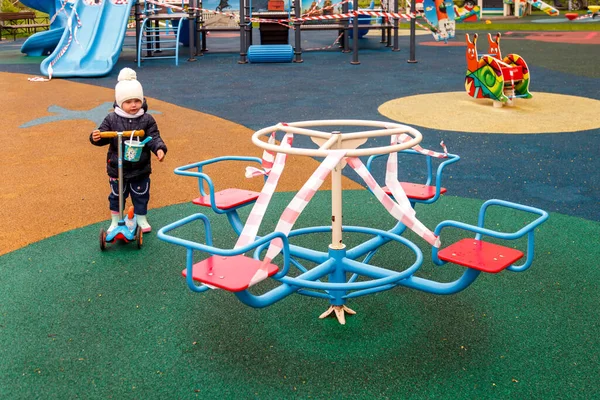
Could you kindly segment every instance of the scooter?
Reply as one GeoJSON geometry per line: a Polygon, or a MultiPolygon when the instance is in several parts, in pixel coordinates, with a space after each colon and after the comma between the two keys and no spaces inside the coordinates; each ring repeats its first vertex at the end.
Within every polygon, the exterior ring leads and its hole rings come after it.
{"type": "MultiPolygon", "coordinates": [[[[130,206],[126,215],[124,211],[123,186],[123,155],[122,138],[124,134],[133,137],[140,137],[145,135],[143,130],[120,132],[100,132],[101,138],[110,138],[117,137],[118,143],[118,174],[119,208],[119,219],[118,226],[108,232],[102,227],[99,238],[100,242],[100,249],[105,251],[107,243],[112,243],[121,240],[127,243],[135,241],[137,242],[138,249],[142,247],[143,243],[143,235],[142,228],[138,226],[134,212],[134,207],[130,206]]],[[[140,148],[153,138],[149,137],[141,142],[136,142],[140,148]]],[[[128,161],[138,161],[133,158],[128,161]]]]}

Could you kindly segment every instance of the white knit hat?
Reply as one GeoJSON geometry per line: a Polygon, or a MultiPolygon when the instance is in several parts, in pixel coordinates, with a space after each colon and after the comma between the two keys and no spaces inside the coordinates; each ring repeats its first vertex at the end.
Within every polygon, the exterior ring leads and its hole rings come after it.
{"type": "Polygon", "coordinates": [[[138,99],[143,102],[143,89],[137,78],[136,72],[130,68],[123,68],[120,72],[118,78],[118,82],[115,88],[115,97],[117,105],[121,107],[124,102],[131,99],[138,99]]]}

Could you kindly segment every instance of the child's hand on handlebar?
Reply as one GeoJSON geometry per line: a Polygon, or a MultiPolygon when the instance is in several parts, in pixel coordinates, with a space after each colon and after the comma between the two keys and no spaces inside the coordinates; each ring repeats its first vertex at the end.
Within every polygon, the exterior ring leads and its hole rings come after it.
{"type": "Polygon", "coordinates": [[[92,133],[92,140],[95,142],[99,141],[101,139],[100,132],[99,130],[94,130],[92,133]]]}
{"type": "Polygon", "coordinates": [[[159,149],[156,153],[157,158],[159,162],[162,162],[165,156],[165,154],[163,150],[161,149],[159,149]]]}

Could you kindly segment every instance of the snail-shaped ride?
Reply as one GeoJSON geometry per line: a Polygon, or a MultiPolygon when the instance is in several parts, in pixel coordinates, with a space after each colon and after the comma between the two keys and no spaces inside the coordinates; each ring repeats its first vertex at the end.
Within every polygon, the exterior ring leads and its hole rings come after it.
{"type": "Polygon", "coordinates": [[[514,101],[518,98],[528,99],[533,97],[529,91],[530,75],[528,66],[524,59],[516,54],[510,54],[502,58],[500,50],[500,33],[496,34],[495,41],[488,32],[489,54],[478,56],[476,43],[478,35],[474,34],[472,42],[466,33],[467,49],[466,53],[467,69],[465,81],[465,88],[469,96],[476,98],[491,98],[495,107],[502,107],[502,105],[514,105],[514,101]]]}

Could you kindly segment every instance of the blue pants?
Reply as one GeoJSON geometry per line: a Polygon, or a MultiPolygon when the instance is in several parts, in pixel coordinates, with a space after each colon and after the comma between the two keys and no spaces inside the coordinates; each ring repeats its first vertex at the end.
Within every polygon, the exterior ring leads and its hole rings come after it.
{"type": "MultiPolygon", "coordinates": [[[[123,188],[124,202],[130,194],[136,215],[147,215],[147,207],[150,196],[150,177],[137,180],[129,180],[125,179],[123,183],[123,188]]],[[[109,181],[111,189],[111,192],[108,197],[111,211],[119,212],[119,198],[118,179],[114,178],[110,178],[109,181]]]]}

